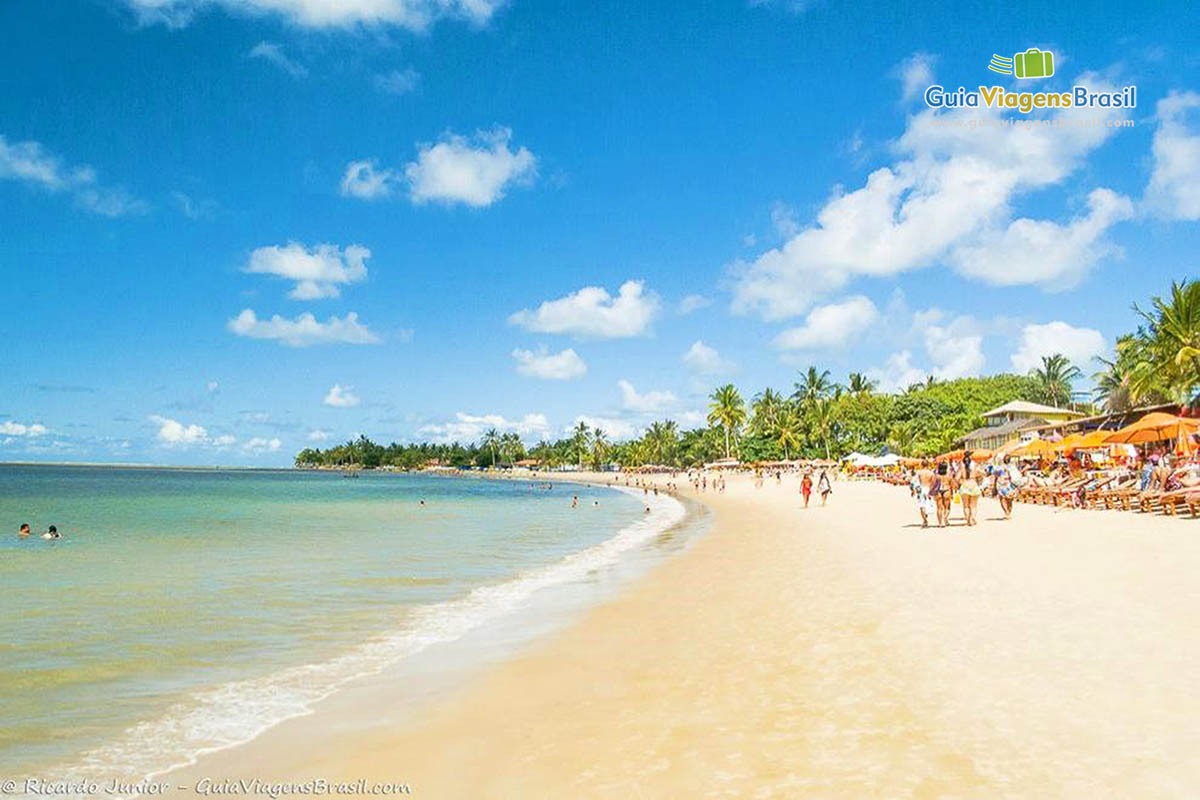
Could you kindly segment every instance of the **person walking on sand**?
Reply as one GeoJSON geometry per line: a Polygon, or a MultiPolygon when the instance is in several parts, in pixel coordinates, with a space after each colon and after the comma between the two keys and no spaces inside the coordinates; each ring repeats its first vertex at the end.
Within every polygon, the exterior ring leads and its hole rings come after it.
{"type": "Polygon", "coordinates": [[[975,475],[971,451],[965,451],[963,459],[963,476],[959,491],[967,527],[977,525],[976,514],[979,498],[982,493],[975,475]]]}
{"type": "Polygon", "coordinates": [[[817,489],[821,496],[821,506],[826,505],[828,497],[832,491],[831,481],[826,470],[822,470],[819,476],[817,484],[817,489]]]}
{"type": "Polygon", "coordinates": [[[1019,469],[1012,461],[1012,456],[1005,457],[1004,464],[995,472],[995,493],[999,501],[1006,521],[1011,518],[1016,493],[1023,480],[1019,469]]]}
{"type": "Polygon", "coordinates": [[[802,478],[800,489],[803,499],[803,503],[804,509],[808,507],[813,486],[811,472],[805,472],[802,478]]]}
{"type": "Polygon", "coordinates": [[[921,467],[916,472],[914,477],[915,483],[914,495],[917,501],[922,523],[922,528],[929,528],[929,513],[935,510],[935,504],[933,498],[933,488],[935,477],[927,462],[922,462],[921,467]]]}

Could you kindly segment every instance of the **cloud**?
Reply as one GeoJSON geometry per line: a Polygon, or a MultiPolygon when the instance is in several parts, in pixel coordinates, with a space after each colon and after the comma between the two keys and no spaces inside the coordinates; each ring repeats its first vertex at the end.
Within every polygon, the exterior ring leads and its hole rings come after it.
{"type": "Polygon", "coordinates": [[[879,381],[883,391],[898,391],[931,375],[941,381],[980,375],[986,360],[982,350],[983,336],[980,325],[973,318],[963,315],[950,319],[938,308],[915,313],[912,318],[911,332],[922,344],[930,364],[929,368],[921,368],[912,364],[913,352],[907,349],[891,354],[884,367],[867,370],[867,375],[879,381]]]}
{"type": "Polygon", "coordinates": [[[211,216],[219,205],[212,200],[198,201],[182,191],[172,191],[169,196],[182,214],[186,217],[193,220],[205,219],[211,216]]]}
{"type": "Polygon", "coordinates": [[[244,309],[239,315],[227,323],[228,329],[236,335],[255,339],[276,340],[285,346],[300,347],[329,344],[377,344],[381,340],[365,326],[359,323],[356,312],[349,312],[343,319],[333,315],[324,323],[317,321],[311,313],[302,313],[293,321],[276,314],[269,320],[259,320],[252,309],[244,309]]]}
{"type": "Polygon", "coordinates": [[[576,292],[555,300],[545,301],[534,311],[522,310],[510,315],[508,322],[530,331],[542,333],[569,334],[582,337],[607,339],[632,337],[644,335],[660,307],[657,295],[645,291],[644,282],[631,280],[622,284],[615,298],[602,287],[584,287],[576,292]]]}
{"type": "Polygon", "coordinates": [[[518,420],[509,420],[498,414],[474,415],[458,412],[454,420],[446,423],[425,425],[418,429],[419,434],[430,437],[434,442],[445,443],[460,442],[465,443],[477,441],[487,429],[494,428],[502,432],[514,432],[523,437],[537,437],[545,434],[550,428],[547,418],[541,413],[530,413],[518,420]]]}
{"type": "Polygon", "coordinates": [[[0,435],[18,437],[23,437],[34,438],[45,435],[49,431],[46,427],[38,423],[30,424],[24,424],[11,421],[0,422],[0,435]]]}
{"type": "Polygon", "coordinates": [[[924,91],[926,87],[933,83],[933,66],[936,61],[936,57],[924,52],[917,52],[897,66],[894,74],[898,77],[902,85],[902,99],[906,102],[914,98],[924,91]]]}
{"type": "Polygon", "coordinates": [[[1173,91],[1157,103],[1158,128],[1153,138],[1152,151],[1154,167],[1145,195],[1147,208],[1160,217],[1168,219],[1194,221],[1200,220],[1200,126],[1187,124],[1186,117],[1190,111],[1195,118],[1195,110],[1200,108],[1200,93],[1173,91]]]}
{"type": "Polygon", "coordinates": [[[197,12],[211,6],[220,6],[230,11],[255,15],[268,14],[277,15],[296,25],[313,28],[349,28],[357,26],[395,26],[421,32],[440,19],[460,19],[474,25],[484,25],[504,4],[505,0],[125,0],[142,24],[163,24],[169,27],[183,27],[189,24],[197,12]]]}
{"type": "Polygon", "coordinates": [[[528,350],[514,349],[511,355],[517,363],[516,369],[519,374],[546,380],[568,380],[581,377],[587,373],[587,365],[573,349],[565,349],[556,354],[550,354],[543,348],[537,353],[528,350]]]}
{"type": "Polygon", "coordinates": [[[637,436],[641,430],[641,426],[632,420],[606,417],[602,417],[586,415],[578,415],[572,425],[564,427],[563,434],[570,434],[581,421],[591,429],[600,429],[611,441],[622,441],[631,439],[637,436]]]}
{"type": "Polygon", "coordinates": [[[704,344],[702,340],[698,340],[682,355],[682,360],[689,369],[699,374],[712,375],[731,371],[734,365],[722,357],[716,349],[704,344]]]}
{"type": "Polygon", "coordinates": [[[88,211],[102,216],[113,217],[144,213],[149,209],[145,203],[131,196],[122,188],[106,187],[99,184],[95,170],[87,165],[67,166],[57,157],[47,152],[39,142],[31,141],[10,143],[0,134],[0,180],[13,180],[36,187],[53,194],[66,193],[73,197],[77,205],[88,211]]]}
{"type": "Polygon", "coordinates": [[[492,131],[478,131],[473,140],[449,132],[437,143],[419,145],[417,160],[405,165],[404,174],[410,185],[410,199],[417,205],[432,201],[448,204],[461,203],[474,207],[486,207],[501,199],[510,185],[531,183],[536,175],[536,157],[527,149],[521,146],[515,153],[510,149],[511,129],[496,126],[492,131]]]}
{"type": "Polygon", "coordinates": [[[992,285],[1007,286],[1035,284],[1047,289],[1068,289],[1077,285],[1093,264],[1105,257],[1123,255],[1123,250],[1103,236],[1111,226],[1134,215],[1133,204],[1129,199],[1108,189],[1098,188],[1088,195],[1088,212],[1063,225],[1048,220],[1016,219],[1004,229],[994,229],[983,233],[972,242],[958,247],[950,254],[949,261],[962,274],[992,285]]]}
{"type": "MultiPolygon", "coordinates": [[[[910,117],[904,133],[892,146],[902,159],[872,172],[862,187],[848,192],[838,187],[811,223],[779,247],[765,252],[751,262],[735,264],[733,310],[775,320],[802,314],[820,299],[860,277],[885,277],[940,264],[964,271],[976,263],[970,258],[984,242],[1047,232],[1047,228],[1033,220],[1017,221],[1015,232],[1008,234],[1013,201],[1038,189],[1058,184],[1079,168],[1087,156],[1119,129],[1100,124],[1087,126],[1003,125],[1004,115],[981,107],[943,112],[928,109],[910,117]]],[[[1021,276],[1023,282],[1054,287],[1081,275],[1093,259],[1113,251],[1097,235],[1127,212],[1118,194],[1092,194],[1092,214],[1073,223],[1078,240],[1074,249],[1064,253],[1051,274],[1029,269],[1021,276]]],[[[1096,75],[1082,75],[1077,81],[1098,90],[1110,87],[1096,75]]],[[[1099,114],[1100,120],[1120,118],[1120,109],[1099,114]]]]}
{"type": "Polygon", "coordinates": [[[280,45],[266,41],[261,41],[249,51],[248,57],[264,60],[276,66],[294,78],[302,78],[308,75],[308,69],[285,55],[280,45]]]}
{"type": "Polygon", "coordinates": [[[220,385],[218,381],[213,380],[206,383],[206,390],[210,393],[214,392],[218,390],[220,385]]]}
{"type": "Polygon", "coordinates": [[[377,74],[374,79],[374,83],[377,89],[390,94],[399,95],[411,93],[419,87],[421,76],[417,71],[410,67],[403,70],[394,70],[387,73],[377,74]]]}
{"type": "Polygon", "coordinates": [[[617,382],[622,394],[622,405],[625,409],[641,413],[655,413],[676,405],[677,399],[674,394],[669,391],[649,391],[640,395],[628,380],[623,379],[617,382]]]}
{"type": "Polygon", "coordinates": [[[333,298],[340,296],[339,286],[359,282],[368,277],[365,262],[371,255],[370,249],[356,244],[348,245],[344,251],[332,244],[320,244],[310,250],[300,243],[291,242],[285,247],[274,246],[260,247],[252,252],[245,272],[256,274],[269,274],[297,282],[288,296],[293,299],[302,300],[333,298]]]}
{"type": "Polygon", "coordinates": [[[378,169],[375,160],[359,160],[348,164],[339,187],[342,196],[371,200],[387,197],[392,193],[394,186],[400,179],[396,172],[390,169],[378,169]]]}
{"type": "Polygon", "coordinates": [[[774,347],[787,350],[828,348],[842,348],[879,320],[879,313],[874,303],[865,296],[855,295],[842,302],[815,307],[809,314],[803,326],[786,330],[779,334],[772,343],[774,347]]]}
{"type": "Polygon", "coordinates": [[[276,438],[267,439],[259,437],[255,437],[246,442],[243,446],[243,450],[249,453],[256,454],[264,452],[275,452],[281,449],[282,443],[280,439],[276,438]]]}
{"type": "Polygon", "coordinates": [[[1063,354],[1077,366],[1084,367],[1095,357],[1107,353],[1108,347],[1105,338],[1098,330],[1074,327],[1063,321],[1054,321],[1044,324],[1030,324],[1023,327],[1020,346],[1011,356],[1012,367],[1019,373],[1027,373],[1033,368],[1042,366],[1042,357],[1057,354],[1063,354]]]}
{"type": "Polygon", "coordinates": [[[157,415],[149,416],[150,421],[159,426],[157,437],[160,442],[168,446],[185,446],[210,443],[209,434],[205,428],[197,424],[187,424],[168,418],[157,415]]]}
{"type": "Polygon", "coordinates": [[[681,315],[687,315],[693,312],[710,306],[713,302],[711,298],[697,294],[692,294],[684,297],[678,304],[677,309],[677,313],[681,315]]]}
{"type": "Polygon", "coordinates": [[[323,404],[328,406],[342,408],[355,407],[361,404],[361,399],[352,391],[352,387],[334,384],[323,399],[323,404]]]}
{"type": "Polygon", "coordinates": [[[331,435],[329,431],[318,429],[314,429],[308,432],[306,439],[311,442],[322,442],[328,440],[331,435]]]}

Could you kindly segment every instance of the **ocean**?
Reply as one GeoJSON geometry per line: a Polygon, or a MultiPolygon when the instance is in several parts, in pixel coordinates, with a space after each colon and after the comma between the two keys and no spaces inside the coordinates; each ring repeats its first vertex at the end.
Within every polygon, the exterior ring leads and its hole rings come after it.
{"type": "Polygon", "coordinates": [[[5,608],[0,617],[0,775],[134,779],[188,763],[199,754],[243,743],[269,727],[301,714],[354,679],[376,673],[416,654],[517,616],[540,595],[614,568],[632,553],[653,548],[686,514],[679,501],[602,487],[554,483],[550,491],[531,481],[363,473],[353,480],[331,472],[0,465],[0,580],[5,608]],[[54,542],[37,538],[53,523],[63,536],[54,542]],[[22,540],[16,535],[21,522],[30,522],[35,536],[22,540]]]}

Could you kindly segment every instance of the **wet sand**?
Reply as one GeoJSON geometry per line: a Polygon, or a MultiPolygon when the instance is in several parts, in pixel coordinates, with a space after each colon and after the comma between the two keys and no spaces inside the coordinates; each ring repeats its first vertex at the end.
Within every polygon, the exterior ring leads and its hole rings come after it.
{"type": "Polygon", "coordinates": [[[385,689],[359,688],[236,749],[212,755],[173,779],[185,785],[199,776],[405,780],[416,798],[910,797],[915,798],[1185,798],[1200,792],[1200,521],[1018,505],[1013,522],[1002,522],[996,501],[982,500],[979,526],[950,528],[922,530],[906,490],[873,483],[837,483],[829,506],[800,510],[795,477],[757,489],[739,476],[723,495],[708,491],[699,498],[716,513],[711,530],[685,553],[666,562],[566,629],[542,638],[415,713],[402,712],[385,689]]]}

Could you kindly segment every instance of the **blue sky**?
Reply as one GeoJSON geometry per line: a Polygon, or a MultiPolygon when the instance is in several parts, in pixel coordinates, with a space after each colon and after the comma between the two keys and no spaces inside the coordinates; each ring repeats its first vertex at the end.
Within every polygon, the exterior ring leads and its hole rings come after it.
{"type": "Polygon", "coordinates": [[[1042,353],[1064,350],[1086,369],[1137,321],[1129,306],[1197,273],[1200,167],[1197,27],[1187,5],[1035,4],[996,15],[938,3],[904,7],[833,2],[624,2],[569,4],[513,0],[86,0],[0,5],[0,267],[8,316],[0,409],[0,459],[283,465],[303,446],[331,444],[363,431],[377,440],[472,439],[487,425],[553,439],[582,415],[620,438],[658,416],[695,424],[711,386],[731,380],[748,396],[768,385],[789,389],[799,366],[870,372],[887,389],[930,374],[948,377],[1024,369],[1042,353]],[[1053,111],[1061,119],[1097,119],[1093,128],[965,128],[967,119],[1021,117],[1017,113],[929,110],[922,93],[931,84],[1055,91],[1138,86],[1136,109],[1053,111]],[[1054,51],[1056,76],[1024,82],[987,72],[988,58],[1035,47],[1054,51]]]}

